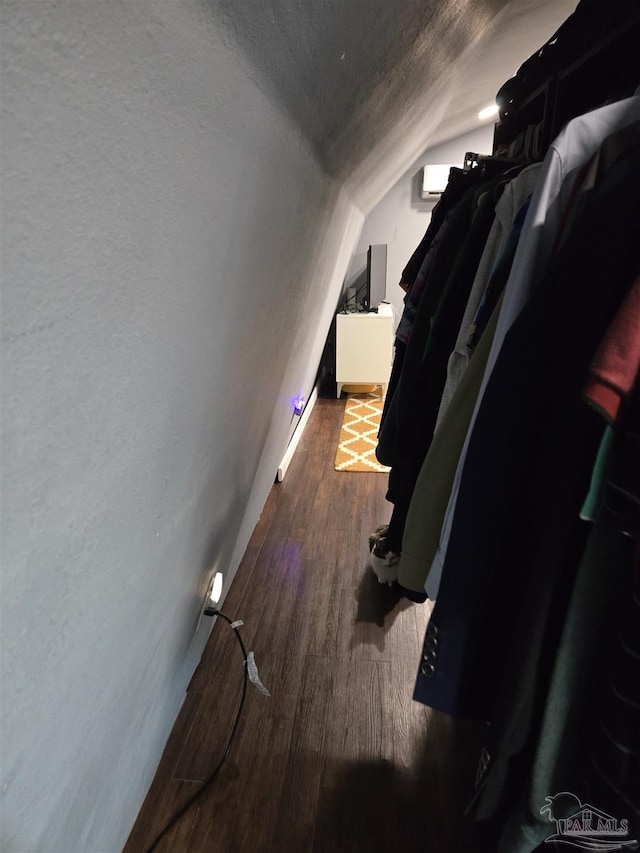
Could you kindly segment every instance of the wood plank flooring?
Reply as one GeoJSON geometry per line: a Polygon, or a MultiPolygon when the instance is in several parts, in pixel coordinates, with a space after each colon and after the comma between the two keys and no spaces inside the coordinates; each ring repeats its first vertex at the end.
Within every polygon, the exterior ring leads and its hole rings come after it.
{"type": "MultiPolygon", "coordinates": [[[[474,772],[481,725],[448,717],[413,702],[411,696],[430,605],[414,605],[378,583],[368,565],[368,534],[390,516],[390,506],[385,500],[386,474],[335,472],[333,465],[345,400],[319,399],[283,484],[275,484],[223,608],[227,614],[246,623],[242,630],[246,648],[254,650],[262,679],[273,695],[266,699],[250,686],[242,720],[230,757],[210,791],[189,811],[156,849],[165,853],[397,853],[475,853],[481,849],[478,833],[461,815],[474,772]]],[[[232,631],[218,619],[152,784],[124,853],[143,853],[161,828],[216,766],[230,731],[241,689],[243,663],[232,631]]]]}

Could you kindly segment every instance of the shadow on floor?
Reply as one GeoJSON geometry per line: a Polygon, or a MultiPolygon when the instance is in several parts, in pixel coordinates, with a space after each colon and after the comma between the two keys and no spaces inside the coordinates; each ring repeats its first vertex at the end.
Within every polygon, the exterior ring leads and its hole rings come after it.
{"type": "Polygon", "coordinates": [[[469,762],[460,752],[474,752],[463,720],[461,732],[457,730],[456,722],[443,716],[429,728],[428,742],[426,736],[416,767],[411,769],[398,767],[388,760],[365,760],[358,762],[336,761],[326,769],[324,776],[328,783],[321,790],[314,836],[313,853],[437,853],[495,853],[495,839],[490,837],[485,827],[473,823],[463,816],[469,793],[466,783],[470,777],[460,775],[461,768],[469,767],[469,762]]]}
{"type": "Polygon", "coordinates": [[[389,630],[399,613],[412,606],[412,602],[405,598],[396,586],[390,587],[386,584],[380,584],[370,566],[364,569],[356,594],[357,606],[356,623],[364,623],[373,624],[384,629],[383,635],[389,630]]]}

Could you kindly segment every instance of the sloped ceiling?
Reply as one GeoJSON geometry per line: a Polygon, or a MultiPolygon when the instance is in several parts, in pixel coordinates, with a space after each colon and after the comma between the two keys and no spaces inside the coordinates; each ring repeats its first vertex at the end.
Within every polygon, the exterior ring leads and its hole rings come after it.
{"type": "Polygon", "coordinates": [[[376,0],[207,0],[227,37],[239,46],[256,70],[256,83],[276,99],[308,138],[326,172],[349,186],[357,203],[366,213],[429,144],[435,144],[476,127],[478,111],[492,101],[498,88],[534,50],[541,46],[575,8],[576,0],[376,0]]]}

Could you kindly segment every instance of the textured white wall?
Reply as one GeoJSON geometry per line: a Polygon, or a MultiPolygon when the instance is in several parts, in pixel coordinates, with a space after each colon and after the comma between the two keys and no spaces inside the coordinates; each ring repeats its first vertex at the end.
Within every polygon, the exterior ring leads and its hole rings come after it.
{"type": "Polygon", "coordinates": [[[201,600],[213,567],[226,569],[227,587],[274,478],[291,426],[290,397],[308,392],[362,216],[318,168],[301,134],[256,83],[253,71],[217,33],[207,4],[191,0],[142,0],[116,4],[107,0],[8,0],[3,3],[3,129],[2,272],[3,281],[2,446],[2,849],[8,851],[115,851],[121,847],[136,816],[206,637],[206,629],[193,636],[201,600]]]}
{"type": "Polygon", "coordinates": [[[387,298],[395,308],[396,318],[402,313],[404,293],[398,284],[403,269],[427,229],[434,203],[420,199],[419,192],[422,167],[427,164],[448,164],[462,166],[464,154],[468,151],[491,154],[493,138],[493,124],[485,124],[475,130],[426,150],[367,215],[357,244],[351,259],[346,279],[347,286],[360,279],[366,270],[367,251],[370,244],[387,243],[387,298]]]}

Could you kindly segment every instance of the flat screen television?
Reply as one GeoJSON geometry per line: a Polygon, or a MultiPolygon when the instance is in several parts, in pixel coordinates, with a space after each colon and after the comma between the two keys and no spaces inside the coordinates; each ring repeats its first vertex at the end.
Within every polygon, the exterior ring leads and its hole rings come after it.
{"type": "Polygon", "coordinates": [[[367,254],[367,274],[366,283],[362,300],[362,311],[369,311],[373,309],[377,309],[378,305],[386,298],[386,291],[387,253],[387,244],[377,244],[375,245],[370,245],[367,254]]]}

